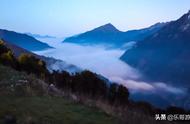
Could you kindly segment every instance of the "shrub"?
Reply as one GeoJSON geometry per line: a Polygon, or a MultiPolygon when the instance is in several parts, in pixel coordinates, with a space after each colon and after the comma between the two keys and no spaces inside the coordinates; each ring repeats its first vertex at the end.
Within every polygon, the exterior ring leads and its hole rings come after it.
{"type": "Polygon", "coordinates": [[[46,70],[46,66],[45,62],[39,59],[34,57],[34,56],[27,54],[21,54],[18,59],[18,60],[21,70],[26,71],[28,73],[33,73],[37,75],[38,77],[45,78],[45,77],[48,72],[47,68],[46,70]]]}

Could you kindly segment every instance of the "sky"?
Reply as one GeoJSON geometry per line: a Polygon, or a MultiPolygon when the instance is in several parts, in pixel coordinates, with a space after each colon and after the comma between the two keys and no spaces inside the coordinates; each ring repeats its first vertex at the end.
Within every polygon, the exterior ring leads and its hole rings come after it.
{"type": "Polygon", "coordinates": [[[146,27],[158,22],[164,22],[177,19],[185,13],[190,9],[190,0],[0,0],[1,9],[0,14],[0,29],[5,29],[12,30],[23,33],[28,32],[34,33],[36,34],[51,35],[59,37],[66,37],[87,31],[99,26],[103,25],[107,23],[111,23],[119,29],[119,30],[124,31],[146,27]]]}

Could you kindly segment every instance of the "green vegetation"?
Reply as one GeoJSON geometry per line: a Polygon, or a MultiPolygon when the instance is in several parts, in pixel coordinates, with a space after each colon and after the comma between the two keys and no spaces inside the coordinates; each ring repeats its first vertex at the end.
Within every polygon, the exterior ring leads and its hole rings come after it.
{"type": "Polygon", "coordinates": [[[35,87],[37,81],[39,84],[39,80],[32,75],[28,75],[23,72],[19,72],[7,67],[0,65],[0,101],[1,99],[0,106],[0,123],[2,123],[6,115],[10,115],[15,117],[18,123],[19,124],[27,124],[31,123],[38,124],[40,123],[51,124],[103,124],[107,123],[111,124],[115,124],[119,123],[117,119],[104,113],[104,112],[96,108],[92,107],[88,107],[83,105],[61,97],[51,97],[46,94],[46,90],[42,88],[41,84],[35,87]],[[21,86],[16,86],[16,84],[20,84],[20,80],[24,80],[28,81],[28,85],[21,84],[21,86]]]}
{"type": "Polygon", "coordinates": [[[14,67],[12,68],[17,68],[18,64],[16,59],[13,54],[11,50],[5,46],[3,41],[0,39],[0,63],[4,65],[14,67]]]}
{"type": "Polygon", "coordinates": [[[110,102],[118,105],[122,105],[126,106],[128,104],[129,100],[128,101],[129,96],[129,92],[127,88],[121,85],[115,83],[113,84],[109,84],[100,78],[99,75],[96,74],[86,70],[85,71],[71,75],[67,72],[58,72],[54,71],[51,75],[52,79],[56,86],[65,91],[68,91],[78,95],[76,96],[84,96],[88,97],[92,99],[103,99],[106,101],[110,101],[110,102]],[[114,92],[112,86],[112,85],[116,85],[115,86],[114,92]]]}
{"type": "Polygon", "coordinates": [[[27,73],[27,74],[31,74],[31,73],[36,75],[39,79],[40,78],[44,79],[45,78],[47,74],[49,74],[48,70],[47,70],[45,62],[37,58],[32,55],[25,54],[21,54],[18,58],[15,57],[11,50],[12,49],[10,49],[5,46],[5,42],[4,41],[0,39],[0,64],[2,64],[13,68],[19,71],[23,71],[27,73]]]}
{"type": "Polygon", "coordinates": [[[112,124],[119,124],[118,120],[110,116],[105,114],[104,112],[99,110],[100,109],[86,107],[86,106],[74,103],[59,97],[7,97],[0,97],[0,99],[4,102],[0,102],[0,115],[1,121],[2,123],[2,119],[6,114],[10,114],[14,116],[19,124],[26,124],[31,123],[38,124],[42,123],[49,124],[107,124],[105,123],[112,124]]]}
{"type": "MultiPolygon", "coordinates": [[[[14,55],[9,48],[6,47],[3,41],[4,40],[0,40],[0,63],[7,66],[11,67],[19,71],[23,71],[27,73],[28,74],[33,74],[37,77],[45,81],[47,84],[52,83],[58,88],[64,90],[66,90],[72,93],[74,93],[78,95],[84,95],[88,97],[90,97],[94,99],[105,99],[110,101],[112,100],[109,100],[110,88],[109,84],[105,81],[100,78],[100,76],[87,70],[80,73],[77,73],[73,75],[71,75],[67,72],[59,72],[53,71],[55,72],[51,73],[47,70],[45,62],[39,59],[34,56],[26,54],[22,54],[17,58],[14,57],[14,55]]],[[[115,84],[116,86],[116,91],[111,93],[112,95],[116,96],[116,99],[112,102],[122,105],[126,105],[128,102],[129,92],[127,88],[121,85],[115,84]],[[112,94],[115,93],[117,94],[112,94]]]]}
{"type": "Polygon", "coordinates": [[[27,74],[23,72],[19,72],[9,67],[4,66],[0,65],[0,96],[32,96],[41,95],[45,94],[43,83],[33,75],[27,75],[27,74]]]}
{"type": "Polygon", "coordinates": [[[0,40],[0,114],[0,123],[6,120],[13,122],[6,122],[5,124],[79,124],[118,124],[124,123],[135,124],[140,122],[144,124],[150,123],[153,124],[157,123],[152,116],[156,113],[170,113],[168,112],[186,113],[183,109],[172,107],[166,110],[158,109],[146,102],[135,102],[128,99],[130,94],[127,88],[116,83],[108,83],[105,81],[98,75],[87,70],[76,74],[70,74],[64,71],[62,72],[55,71],[51,73],[47,70],[45,63],[31,55],[23,54],[16,58],[10,49],[5,46],[2,40],[0,40]],[[52,88],[52,83],[54,84],[52,88]]]}

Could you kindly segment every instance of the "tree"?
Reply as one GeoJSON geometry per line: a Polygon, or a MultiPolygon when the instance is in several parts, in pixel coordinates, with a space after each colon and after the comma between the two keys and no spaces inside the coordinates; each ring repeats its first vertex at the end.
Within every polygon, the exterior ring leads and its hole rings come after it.
{"type": "Polygon", "coordinates": [[[5,45],[4,41],[0,39],[0,63],[4,65],[13,67],[13,68],[17,69],[18,65],[18,63],[11,50],[5,46],[5,45]]]}
{"type": "Polygon", "coordinates": [[[0,39],[0,55],[9,51],[11,50],[9,49],[5,46],[4,41],[0,39]]]}
{"type": "Polygon", "coordinates": [[[108,99],[111,104],[115,103],[117,95],[118,86],[119,85],[115,83],[111,83],[109,89],[109,94],[108,99]]]}
{"type": "Polygon", "coordinates": [[[18,59],[19,65],[20,63],[21,70],[26,71],[28,73],[33,73],[42,78],[45,78],[47,73],[48,73],[48,70],[47,70],[45,62],[31,55],[27,54],[21,54],[18,59]]]}
{"type": "Polygon", "coordinates": [[[108,88],[107,89],[107,85],[105,81],[101,79],[100,78],[98,75],[87,70],[84,71],[80,73],[76,73],[76,74],[71,76],[71,80],[72,80],[70,84],[71,84],[71,88],[72,92],[77,92],[81,94],[87,95],[88,96],[97,98],[101,97],[101,98],[106,96],[108,88]]]}
{"type": "Polygon", "coordinates": [[[64,71],[60,72],[56,71],[52,71],[54,72],[51,74],[52,79],[50,80],[54,80],[50,82],[56,83],[56,86],[63,89],[70,90],[71,86],[71,80],[72,82],[70,74],[68,72],[64,71]]]}
{"type": "Polygon", "coordinates": [[[117,97],[118,101],[120,104],[124,104],[128,103],[129,99],[128,101],[129,96],[129,92],[127,88],[122,85],[120,85],[118,86],[117,97]]]}
{"type": "Polygon", "coordinates": [[[13,68],[17,69],[18,65],[18,63],[16,59],[11,51],[7,51],[9,52],[2,53],[0,56],[0,63],[4,64],[4,65],[13,67],[13,68]]]}

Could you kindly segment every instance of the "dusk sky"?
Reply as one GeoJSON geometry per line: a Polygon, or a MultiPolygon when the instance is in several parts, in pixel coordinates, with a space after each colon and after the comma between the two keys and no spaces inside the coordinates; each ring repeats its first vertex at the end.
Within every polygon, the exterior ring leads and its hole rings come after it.
{"type": "Polygon", "coordinates": [[[136,29],[146,27],[158,22],[163,22],[177,19],[185,13],[190,9],[190,0],[0,0],[1,9],[0,14],[0,29],[4,29],[13,30],[19,32],[28,32],[40,34],[46,34],[61,37],[65,37],[84,32],[107,23],[111,23],[115,26],[120,30],[124,31],[132,29],[136,29]]]}

